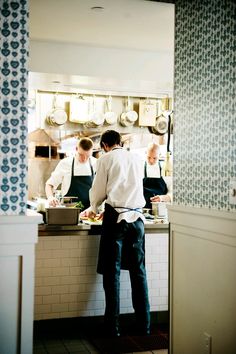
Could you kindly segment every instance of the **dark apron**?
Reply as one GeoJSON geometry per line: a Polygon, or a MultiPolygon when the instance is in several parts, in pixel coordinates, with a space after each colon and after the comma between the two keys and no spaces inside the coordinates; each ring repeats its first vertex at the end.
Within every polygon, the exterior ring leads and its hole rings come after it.
{"type": "Polygon", "coordinates": [[[71,181],[69,189],[66,195],[65,196],[69,196],[77,197],[77,202],[81,201],[84,207],[84,209],[88,208],[90,206],[89,195],[89,191],[92,185],[92,184],[94,177],[94,173],[90,159],[89,158],[89,162],[91,170],[91,175],[79,176],[74,176],[74,158],[73,158],[71,174],[71,181]]]}
{"type": "Polygon", "coordinates": [[[161,175],[161,167],[159,162],[160,174],[161,178],[151,177],[147,177],[147,163],[145,162],[144,170],[143,189],[144,195],[146,202],[145,208],[150,208],[152,207],[151,203],[150,198],[156,195],[166,195],[168,191],[167,185],[161,175]]]}
{"type": "MultiPolygon", "coordinates": [[[[124,223],[128,223],[124,220],[118,223],[117,222],[118,217],[120,213],[132,211],[139,211],[139,209],[126,208],[118,207],[125,210],[121,212],[117,212],[113,207],[108,204],[105,204],[105,209],[103,217],[101,237],[100,241],[99,250],[98,262],[97,267],[97,273],[103,274],[107,266],[106,261],[111,255],[111,243],[115,241],[119,234],[124,232],[124,223]]],[[[121,269],[129,270],[131,265],[129,263],[131,251],[130,250],[133,246],[134,242],[131,234],[129,236],[123,239],[122,252],[121,269]]],[[[142,219],[138,219],[141,223],[140,227],[142,227],[144,232],[144,228],[142,219]]],[[[143,237],[143,245],[142,243],[143,251],[145,248],[145,237],[143,237]]]]}

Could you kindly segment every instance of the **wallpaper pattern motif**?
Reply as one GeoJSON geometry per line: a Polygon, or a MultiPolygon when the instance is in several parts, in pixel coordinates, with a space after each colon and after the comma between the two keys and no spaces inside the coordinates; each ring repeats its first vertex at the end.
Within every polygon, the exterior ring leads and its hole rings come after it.
{"type": "Polygon", "coordinates": [[[0,60],[0,82],[1,86],[0,101],[0,169],[0,214],[12,215],[24,214],[26,210],[27,186],[26,178],[27,176],[27,108],[28,86],[28,0],[1,0],[0,5],[0,31],[1,29],[0,44],[1,51],[0,60]]]}
{"type": "Polygon", "coordinates": [[[236,5],[234,0],[198,0],[194,1],[176,0],[175,71],[174,104],[175,117],[174,128],[174,204],[236,211],[236,206],[229,205],[229,178],[236,178],[236,58],[236,5]]]}

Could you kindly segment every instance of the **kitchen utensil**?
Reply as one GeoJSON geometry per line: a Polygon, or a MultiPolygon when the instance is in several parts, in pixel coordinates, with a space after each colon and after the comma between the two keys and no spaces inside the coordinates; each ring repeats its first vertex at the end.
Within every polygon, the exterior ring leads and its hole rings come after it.
{"type": "Polygon", "coordinates": [[[106,111],[104,115],[105,121],[107,124],[111,125],[116,123],[117,119],[117,114],[113,111],[112,110],[112,98],[110,95],[106,101],[107,106],[108,110],[106,111]]]}
{"type": "Polygon", "coordinates": [[[131,104],[129,96],[127,99],[126,106],[126,111],[121,114],[120,119],[120,124],[127,127],[133,125],[138,118],[138,116],[137,112],[131,109],[131,104]]]}
{"type": "Polygon", "coordinates": [[[67,114],[64,109],[57,104],[57,94],[55,94],[53,100],[53,108],[49,113],[46,118],[46,120],[49,125],[55,126],[64,125],[67,120],[67,114]]]}
{"type": "Polygon", "coordinates": [[[76,205],[77,203],[77,199],[78,199],[77,197],[69,196],[63,196],[59,198],[60,202],[60,204],[65,206],[72,207],[76,205]]]}
{"type": "Polygon", "coordinates": [[[167,133],[168,129],[168,122],[167,118],[163,115],[160,116],[156,118],[156,123],[154,129],[155,130],[157,135],[165,135],[163,134],[167,133]]]}
{"type": "Polygon", "coordinates": [[[153,131],[155,131],[155,134],[159,135],[163,135],[167,132],[168,128],[168,118],[163,115],[162,106],[162,100],[158,100],[157,103],[157,114],[155,126],[154,125],[153,131]]]}
{"type": "Polygon", "coordinates": [[[154,216],[154,218],[163,218],[167,217],[167,212],[166,203],[162,202],[151,202],[152,206],[152,213],[154,216]]]}
{"type": "Polygon", "coordinates": [[[92,103],[90,100],[89,118],[89,119],[85,126],[88,128],[95,128],[102,125],[104,122],[104,120],[105,118],[103,113],[98,111],[96,105],[96,98],[97,97],[93,96],[92,103]]]}
{"type": "Polygon", "coordinates": [[[75,94],[77,95],[71,95],[70,102],[70,109],[69,120],[74,123],[78,123],[82,124],[88,121],[88,104],[86,99],[81,95],[75,94]]]}
{"type": "Polygon", "coordinates": [[[80,209],[76,208],[58,207],[54,207],[56,208],[46,208],[46,223],[52,225],[74,225],[78,224],[79,219],[79,215],[80,209]]]}

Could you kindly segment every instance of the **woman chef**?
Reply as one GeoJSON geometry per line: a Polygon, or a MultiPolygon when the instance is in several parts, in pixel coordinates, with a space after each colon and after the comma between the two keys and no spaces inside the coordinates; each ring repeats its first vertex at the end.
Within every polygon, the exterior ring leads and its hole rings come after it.
{"type": "Polygon", "coordinates": [[[93,142],[90,138],[84,137],[79,140],[76,147],[76,153],[75,157],[68,157],[60,161],[49,179],[47,180],[45,189],[48,200],[50,206],[54,207],[60,204],[58,199],[54,196],[54,192],[57,187],[61,184],[61,191],[63,196],[73,197],[77,197],[77,201],[81,201],[84,207],[84,208],[88,208],[90,204],[89,199],[89,189],[91,188],[95,172],[96,158],[92,157],[93,142]]]}
{"type": "Polygon", "coordinates": [[[172,198],[172,177],[161,177],[161,168],[158,156],[158,145],[155,143],[149,143],[147,151],[147,158],[144,167],[144,176],[143,183],[144,195],[146,202],[145,208],[151,208],[151,202],[171,202],[172,198]]]}

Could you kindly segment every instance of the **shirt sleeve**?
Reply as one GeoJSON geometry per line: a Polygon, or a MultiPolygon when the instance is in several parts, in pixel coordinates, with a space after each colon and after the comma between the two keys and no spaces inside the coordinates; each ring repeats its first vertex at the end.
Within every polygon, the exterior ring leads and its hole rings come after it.
{"type": "Polygon", "coordinates": [[[107,176],[107,170],[106,170],[104,161],[100,158],[97,162],[96,169],[96,174],[93,182],[92,187],[89,192],[90,202],[90,206],[91,210],[95,213],[97,213],[99,207],[103,202],[106,198],[106,194],[107,176]]]}
{"type": "Polygon", "coordinates": [[[96,169],[97,161],[98,161],[95,157],[91,156],[90,160],[91,158],[91,163],[94,173],[96,173],[96,169]]]}
{"type": "Polygon", "coordinates": [[[173,199],[173,186],[172,184],[173,178],[169,176],[166,176],[164,177],[163,178],[166,183],[167,187],[167,194],[165,195],[169,195],[172,203],[173,199]]]}
{"type": "Polygon", "coordinates": [[[54,188],[55,189],[62,183],[64,174],[65,164],[65,160],[61,160],[58,164],[55,169],[52,173],[50,177],[46,182],[46,184],[52,185],[54,188]]]}

